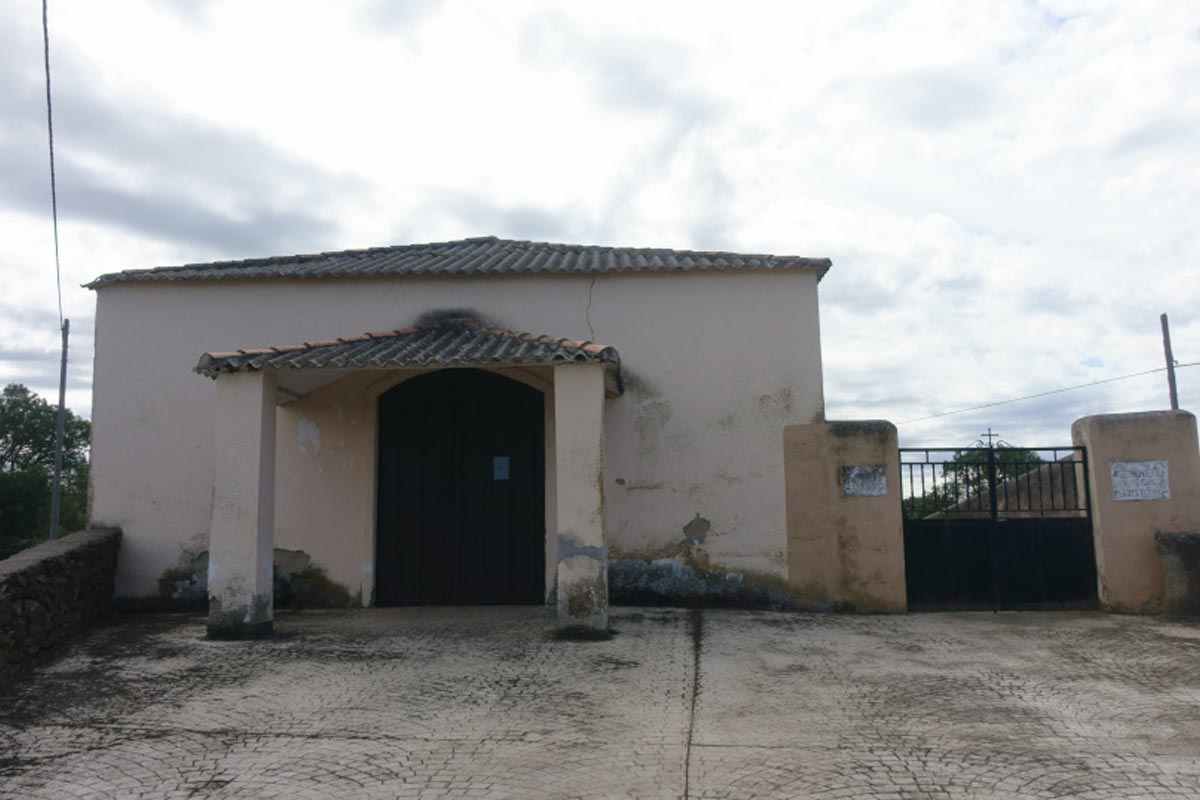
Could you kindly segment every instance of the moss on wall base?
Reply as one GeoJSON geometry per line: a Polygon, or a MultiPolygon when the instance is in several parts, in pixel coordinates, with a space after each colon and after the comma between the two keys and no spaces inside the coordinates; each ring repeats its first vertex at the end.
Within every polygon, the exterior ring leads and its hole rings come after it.
{"type": "Polygon", "coordinates": [[[609,561],[609,586],[610,602],[615,605],[664,605],[682,607],[708,607],[790,609],[795,607],[783,579],[766,574],[705,568],[691,562],[684,554],[648,560],[637,558],[618,558],[609,561]]]}
{"type": "Polygon", "coordinates": [[[1200,619],[1200,532],[1170,532],[1158,531],[1155,536],[1157,549],[1162,561],[1165,588],[1164,611],[1171,616],[1200,619]]]}
{"type": "MultiPolygon", "coordinates": [[[[335,608],[351,607],[358,604],[358,597],[342,585],[330,579],[325,569],[314,563],[305,551],[276,548],[274,552],[273,602],[276,609],[335,608]]],[[[156,596],[144,598],[119,598],[115,602],[118,609],[128,611],[207,611],[209,603],[207,592],[208,551],[195,553],[185,552],[177,565],[164,571],[158,579],[159,592],[156,596]]]]}
{"type": "Polygon", "coordinates": [[[274,583],[274,603],[276,608],[304,609],[309,608],[340,608],[355,605],[355,597],[342,585],[329,578],[324,568],[316,565],[309,564],[297,572],[286,572],[276,569],[274,583]]]}

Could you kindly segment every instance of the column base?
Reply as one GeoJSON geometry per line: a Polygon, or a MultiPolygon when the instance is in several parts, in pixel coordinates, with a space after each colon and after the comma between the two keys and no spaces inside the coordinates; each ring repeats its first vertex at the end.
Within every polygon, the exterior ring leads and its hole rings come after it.
{"type": "Polygon", "coordinates": [[[269,620],[256,623],[242,623],[230,625],[215,624],[211,621],[208,623],[206,637],[211,640],[229,641],[270,639],[273,635],[273,621],[269,620]]]}
{"type": "Polygon", "coordinates": [[[245,605],[224,604],[216,596],[210,596],[207,626],[207,638],[215,640],[249,640],[270,638],[273,634],[273,626],[272,599],[270,595],[262,596],[256,595],[250,603],[245,605]]]}
{"type": "Polygon", "coordinates": [[[557,574],[557,592],[558,634],[560,638],[605,638],[609,635],[608,618],[607,561],[590,555],[577,555],[559,560],[557,574]]]}

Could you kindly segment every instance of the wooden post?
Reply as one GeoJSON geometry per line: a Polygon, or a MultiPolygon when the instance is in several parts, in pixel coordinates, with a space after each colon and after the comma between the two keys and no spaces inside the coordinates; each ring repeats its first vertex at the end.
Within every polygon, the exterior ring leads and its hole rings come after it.
{"type": "Polygon", "coordinates": [[[67,371],[68,344],[70,324],[68,319],[63,321],[61,330],[62,338],[59,393],[55,437],[54,470],[52,487],[50,528],[49,535],[51,539],[57,538],[60,523],[62,470],[65,422],[65,390],[67,371]]]}
{"type": "Polygon", "coordinates": [[[1171,345],[1168,318],[1167,314],[1163,313],[1160,317],[1168,381],[1170,408],[1177,411],[1179,407],[1178,400],[1175,367],[1171,345]]]}

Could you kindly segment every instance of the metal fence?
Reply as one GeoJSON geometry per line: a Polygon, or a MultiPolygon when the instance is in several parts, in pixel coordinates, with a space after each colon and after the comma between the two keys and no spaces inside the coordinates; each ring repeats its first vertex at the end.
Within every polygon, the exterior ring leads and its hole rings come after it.
{"type": "Polygon", "coordinates": [[[1020,448],[1010,447],[979,447],[975,448],[902,448],[900,452],[903,510],[906,519],[926,519],[944,517],[971,518],[1044,517],[1048,516],[1075,517],[1088,515],[1087,467],[1083,448],[1071,447],[1020,448]]]}

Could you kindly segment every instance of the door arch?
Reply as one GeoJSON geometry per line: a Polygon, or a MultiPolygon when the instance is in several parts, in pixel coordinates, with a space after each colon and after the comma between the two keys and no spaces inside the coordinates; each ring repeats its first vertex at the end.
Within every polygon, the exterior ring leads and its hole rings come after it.
{"type": "Polygon", "coordinates": [[[543,602],[545,520],[544,395],[527,385],[485,370],[458,368],[423,374],[398,385],[379,396],[374,596],[376,605],[536,604],[543,602]]]}

